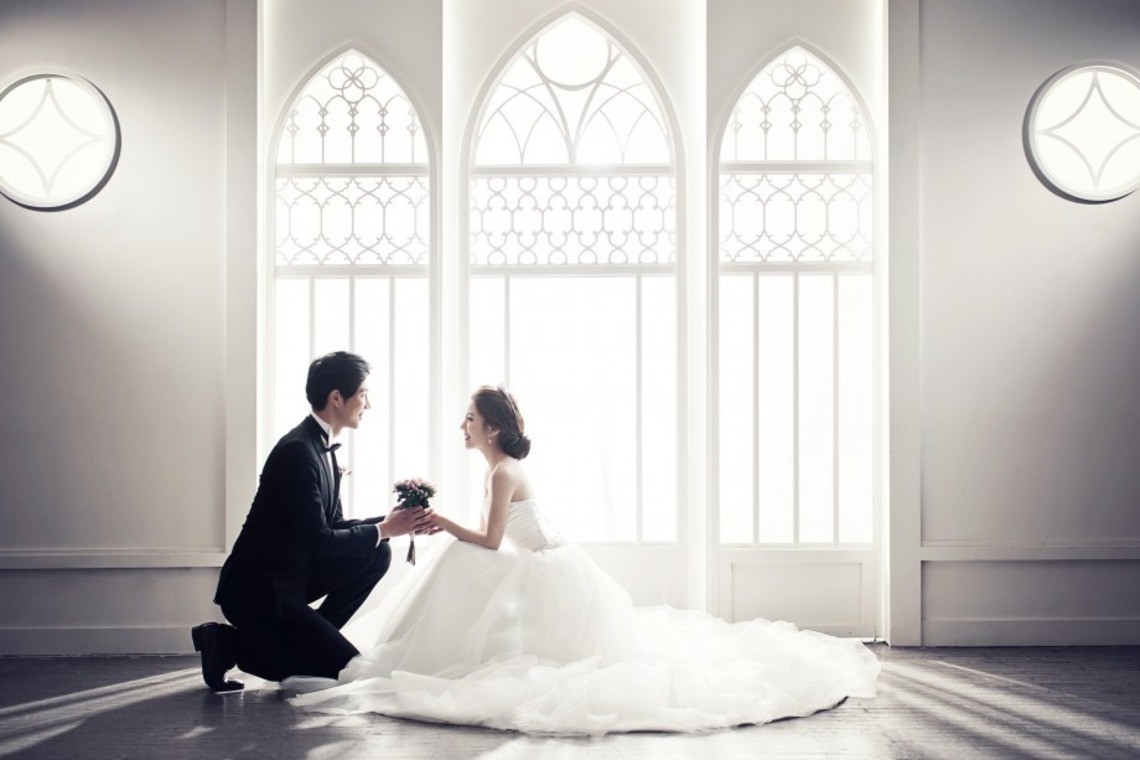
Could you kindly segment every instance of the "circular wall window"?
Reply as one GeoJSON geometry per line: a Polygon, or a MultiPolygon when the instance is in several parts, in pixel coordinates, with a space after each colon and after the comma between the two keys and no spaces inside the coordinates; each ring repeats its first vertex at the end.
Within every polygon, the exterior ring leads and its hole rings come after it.
{"type": "Polygon", "coordinates": [[[38,73],[20,78],[0,90],[0,192],[19,204],[36,209],[60,209],[75,206],[90,198],[106,183],[113,171],[119,155],[120,139],[117,119],[111,106],[101,91],[83,77],[62,73],[38,73]]]}
{"type": "Polygon", "coordinates": [[[1131,72],[1112,64],[1097,63],[1075,66],[1058,72],[1038,89],[1027,111],[1024,136],[1029,160],[1039,178],[1059,195],[1079,200],[1103,202],[1120,198],[1140,187],[1140,78],[1131,72]]]}

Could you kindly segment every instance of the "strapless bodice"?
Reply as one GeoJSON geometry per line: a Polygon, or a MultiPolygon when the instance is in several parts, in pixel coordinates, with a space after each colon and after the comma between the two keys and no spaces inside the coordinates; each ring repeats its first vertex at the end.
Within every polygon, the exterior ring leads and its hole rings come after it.
{"type": "Polygon", "coordinates": [[[535,551],[560,545],[564,542],[557,528],[545,516],[537,501],[533,499],[523,500],[509,504],[505,534],[508,540],[519,549],[535,551]]]}

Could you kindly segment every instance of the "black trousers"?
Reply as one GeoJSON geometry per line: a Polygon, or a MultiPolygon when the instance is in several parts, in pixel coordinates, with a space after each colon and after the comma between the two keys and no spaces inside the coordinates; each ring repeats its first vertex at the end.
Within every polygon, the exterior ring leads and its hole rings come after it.
{"type": "Polygon", "coordinates": [[[302,604],[282,615],[255,608],[239,608],[229,604],[222,604],[222,612],[236,630],[234,642],[237,665],[241,670],[276,682],[293,675],[308,675],[335,678],[341,669],[359,652],[339,631],[361,605],[390,566],[391,554],[388,542],[384,540],[372,555],[334,558],[316,562],[310,574],[307,589],[307,603],[326,597],[317,610],[302,604]]]}

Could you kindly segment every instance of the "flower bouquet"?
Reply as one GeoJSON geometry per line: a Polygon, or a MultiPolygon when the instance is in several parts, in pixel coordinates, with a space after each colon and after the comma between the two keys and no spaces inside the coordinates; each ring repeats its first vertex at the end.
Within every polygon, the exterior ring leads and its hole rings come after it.
{"type": "MultiPolygon", "coordinates": [[[[417,479],[406,479],[395,483],[394,492],[398,495],[399,501],[396,508],[404,509],[420,507],[425,509],[429,507],[430,498],[436,494],[436,487],[425,480],[417,479]]],[[[415,553],[414,532],[410,536],[410,543],[406,561],[414,566],[416,561],[415,553]]]]}

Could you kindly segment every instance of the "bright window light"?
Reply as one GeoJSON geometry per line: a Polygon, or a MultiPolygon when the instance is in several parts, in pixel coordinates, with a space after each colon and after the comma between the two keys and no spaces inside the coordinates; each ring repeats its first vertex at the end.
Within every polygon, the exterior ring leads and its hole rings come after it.
{"type": "Polygon", "coordinates": [[[743,91],[725,126],[720,152],[718,402],[719,541],[728,546],[771,545],[789,546],[866,545],[873,541],[872,498],[873,170],[866,118],[857,99],[837,72],[810,51],[796,45],[769,62],[743,91]]]}
{"type": "Polygon", "coordinates": [[[534,446],[528,462],[545,503],[567,536],[576,540],[622,543],[669,543],[678,540],[678,436],[676,250],[676,173],[670,132],[660,96],[631,53],[591,21],[570,12],[528,41],[503,70],[483,104],[472,150],[470,194],[470,385],[505,382],[518,396],[534,446]]]}
{"type": "Polygon", "coordinates": [[[88,199],[103,186],[113,171],[119,151],[119,133],[117,121],[109,102],[97,88],[82,77],[58,73],[40,73],[20,78],[0,91],[0,191],[17,203],[31,208],[54,209],[70,207],[88,199]]]}
{"type": "Polygon", "coordinates": [[[276,148],[274,222],[275,250],[273,327],[274,372],[271,384],[273,439],[299,422],[308,408],[302,389],[311,358],[338,349],[356,350],[370,362],[369,395],[373,409],[360,429],[347,434],[337,461],[354,472],[341,486],[346,517],[379,514],[392,504],[391,483],[407,477],[429,477],[429,358],[430,165],[424,129],[411,99],[393,77],[362,53],[350,49],[329,62],[305,82],[284,114],[276,148]]]}
{"type": "Polygon", "coordinates": [[[1026,117],[1026,140],[1029,157],[1035,171],[1045,184],[1061,195],[1081,200],[1100,202],[1115,200],[1131,193],[1140,185],[1140,77],[1113,65],[1094,64],[1068,68],[1049,79],[1035,95],[1026,117]]]}

